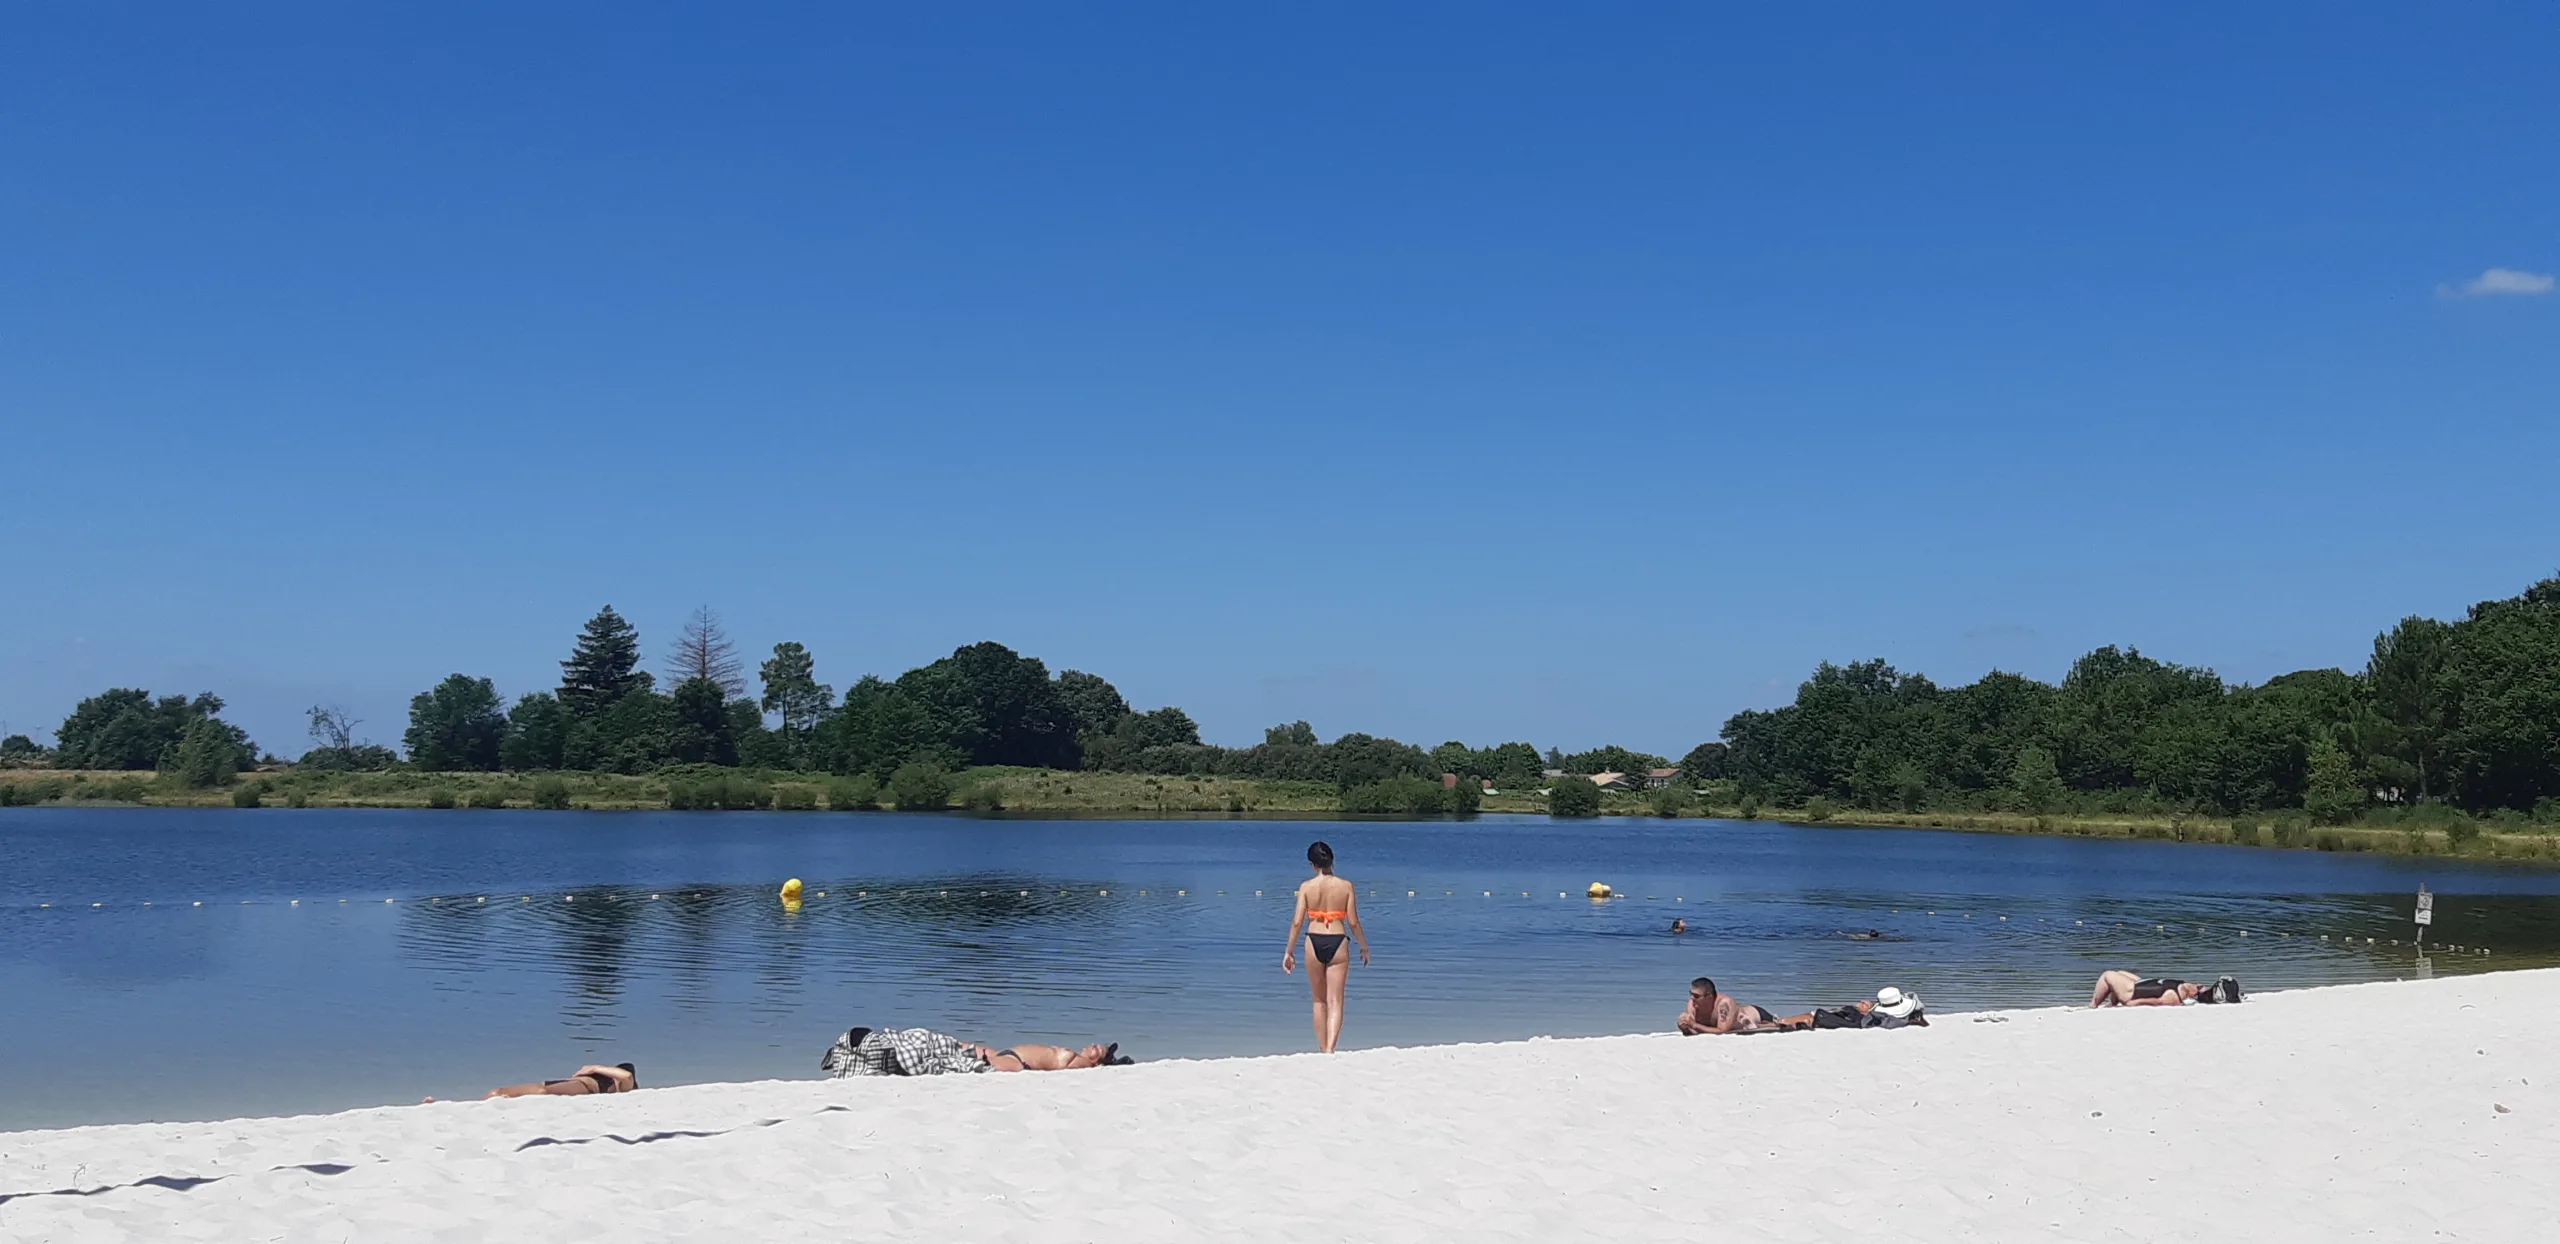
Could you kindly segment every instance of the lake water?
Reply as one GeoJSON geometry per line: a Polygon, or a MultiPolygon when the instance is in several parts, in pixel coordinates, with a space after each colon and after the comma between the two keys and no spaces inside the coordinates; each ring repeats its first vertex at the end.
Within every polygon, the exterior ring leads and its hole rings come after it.
{"type": "Polygon", "coordinates": [[[1695,974],[1781,1012],[1848,1002],[1888,983],[1921,993],[1934,1011],[2082,1002],[2096,972],[2114,966],[2275,988],[2560,962],[2560,872],[2424,860],[2182,845],[1700,821],[1484,819],[1464,823],[1038,820],[905,815],[0,809],[0,1129],[315,1111],[464,1095],[597,1062],[635,1061],[647,1084],[815,1075],[819,1053],[848,1025],[929,1026],[995,1042],[1115,1040],[1142,1059],[1311,1049],[1304,976],[1283,977],[1277,962],[1307,842],[1327,838],[1357,885],[1377,960],[1352,974],[1345,1047],[1668,1029],[1695,974]],[[2422,966],[2408,945],[2411,898],[2423,880],[2438,894],[2433,942],[2488,947],[2492,955],[2439,953],[2422,966]],[[774,892],[794,875],[810,893],[795,913],[774,892]],[[1596,879],[1625,897],[1595,904],[1581,894],[1596,879]]]}

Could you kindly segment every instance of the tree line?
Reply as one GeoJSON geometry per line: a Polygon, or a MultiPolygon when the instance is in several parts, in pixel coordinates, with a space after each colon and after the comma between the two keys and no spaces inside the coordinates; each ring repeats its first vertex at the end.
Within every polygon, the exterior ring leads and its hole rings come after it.
{"type": "Polygon", "coordinates": [[[1719,767],[1753,797],[1792,804],[1819,798],[1872,808],[1983,807],[2035,812],[2164,810],[2222,813],[2301,808],[2326,821],[2346,820],[2373,805],[2450,804],[2475,813],[2553,809],[2560,796],[2560,577],[2510,599],[2482,602],[2453,623],[2411,616],[2377,636],[2363,670],[2313,669],[2279,675],[2260,685],[2227,684],[2211,670],[2161,662],[2130,648],[2102,647],[2077,659],[2058,686],[2000,671],[1951,689],[1878,661],[1820,665],[1785,708],[1737,713],[1725,723],[1719,767]]]}
{"type": "MultiPolygon", "coordinates": [[[[665,683],[642,666],[643,645],[637,628],[608,604],[584,624],[560,665],[559,684],[506,701],[492,679],[457,672],[412,698],[400,752],[359,737],[360,721],[334,707],[308,710],[312,745],[297,764],[320,770],[584,771],[632,774],[703,765],[866,776],[886,786],[903,771],[911,784],[974,765],[1297,779],[1369,791],[1356,801],[1386,812],[1463,803],[1472,811],[1476,786],[1453,798],[1442,787],[1444,772],[1530,787],[1544,766],[1660,759],[1611,747],[1570,757],[1517,742],[1479,749],[1451,742],[1433,750],[1357,732],[1322,742],[1304,720],[1270,728],[1260,746],[1230,749],[1203,743],[1196,723],[1178,706],[1139,710],[1100,675],[1070,669],[1052,675],[1042,661],[993,642],[975,643],[890,679],[864,675],[841,694],[817,679],[814,656],[797,641],[776,644],[749,687],[734,647],[712,610],[696,610],[664,656],[665,683]]],[[[75,769],[176,769],[191,738],[201,785],[250,768],[258,752],[243,731],[221,720],[218,696],[153,698],[146,690],[117,689],[84,700],[65,721],[50,754],[15,735],[0,752],[75,769]]]]}
{"type": "MultiPolygon", "coordinates": [[[[2410,617],[2378,636],[2363,670],[2298,670],[2253,686],[2109,645],[2080,657],[2058,685],[2000,671],[1951,689],[1878,660],[1819,666],[1786,707],[1738,713],[1676,765],[1685,786],[1723,783],[1748,800],[1916,810],[1936,806],[2064,812],[2305,810],[2338,821],[2374,804],[2552,811],[2560,795],[2560,577],[2508,599],[2480,603],[2455,623],[2410,617]]],[[[1552,786],[1550,774],[1641,773],[1673,767],[1665,757],[1615,746],[1571,754],[1518,742],[1428,748],[1356,732],[1323,742],[1304,720],[1273,726],[1251,747],[1212,746],[1181,708],[1136,709],[1102,676],[1048,667],[995,642],[976,643],[890,679],[864,675],[838,696],[801,643],[775,644],[753,687],[715,613],[698,609],[665,654],[666,685],[644,668],[639,631],[608,605],[586,622],[560,665],[559,685],[505,701],[491,679],[456,673],[413,698],[400,752],[363,739],[344,711],[314,707],[305,768],[650,772],[676,764],[890,777],[991,765],[1304,781],[1336,785],[1353,811],[1472,811],[1480,784],[1516,791],[1552,786]]],[[[257,751],[211,693],[188,698],[117,688],[80,702],[47,752],[22,735],[0,740],[0,761],[82,769],[160,769],[193,784],[216,784],[251,766],[257,751]]]]}

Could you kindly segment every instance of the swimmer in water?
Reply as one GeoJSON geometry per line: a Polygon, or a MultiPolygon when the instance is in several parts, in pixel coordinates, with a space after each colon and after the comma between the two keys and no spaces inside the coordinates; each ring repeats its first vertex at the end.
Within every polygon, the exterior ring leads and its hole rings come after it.
{"type": "Polygon", "coordinates": [[[1689,930],[1684,918],[1675,918],[1671,923],[1669,930],[1671,934],[1685,934],[1689,930]]]}
{"type": "Polygon", "coordinates": [[[1851,940],[1884,940],[1884,935],[1879,931],[1871,929],[1860,931],[1849,931],[1841,932],[1840,935],[1851,940]]]}

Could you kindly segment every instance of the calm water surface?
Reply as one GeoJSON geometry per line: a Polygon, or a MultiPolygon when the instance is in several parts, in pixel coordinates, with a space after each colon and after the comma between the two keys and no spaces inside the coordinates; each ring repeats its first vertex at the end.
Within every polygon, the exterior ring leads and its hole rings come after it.
{"type": "Polygon", "coordinates": [[[1783,1012],[1851,1000],[1896,983],[1942,1010],[2081,1002],[2097,970],[2119,966],[2275,988],[2560,962],[2560,872],[2312,852],[1739,823],[1486,817],[1473,823],[1027,820],[893,815],[43,809],[0,809],[0,1129],[313,1111],[467,1094],[596,1062],[635,1061],[647,1084],[815,1075],[819,1053],[847,1025],[927,1025],[997,1042],[1115,1040],[1142,1059],[1309,1049],[1306,985],[1276,964],[1307,841],[1328,838],[1356,884],[1378,959],[1352,976],[1346,1047],[1667,1029],[1694,974],[1783,1012]],[[2491,947],[2491,956],[2439,954],[2422,967],[2408,947],[2410,898],[2423,880],[2439,895],[2433,942],[2491,947]],[[784,911],[774,889],[796,875],[811,893],[800,911],[784,911]],[[1606,904],[1580,897],[1595,879],[1626,896],[1606,904]]]}

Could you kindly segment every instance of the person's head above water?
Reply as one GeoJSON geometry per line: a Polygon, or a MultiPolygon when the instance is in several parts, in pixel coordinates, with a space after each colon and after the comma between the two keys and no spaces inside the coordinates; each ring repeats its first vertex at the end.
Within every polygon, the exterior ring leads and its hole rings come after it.
{"type": "Polygon", "coordinates": [[[1688,930],[1685,919],[1675,917],[1670,926],[1670,933],[1684,933],[1688,930]]]}
{"type": "Polygon", "coordinates": [[[1311,865],[1321,871],[1331,871],[1335,861],[1333,849],[1325,841],[1317,841],[1307,849],[1307,858],[1311,865]]]}

